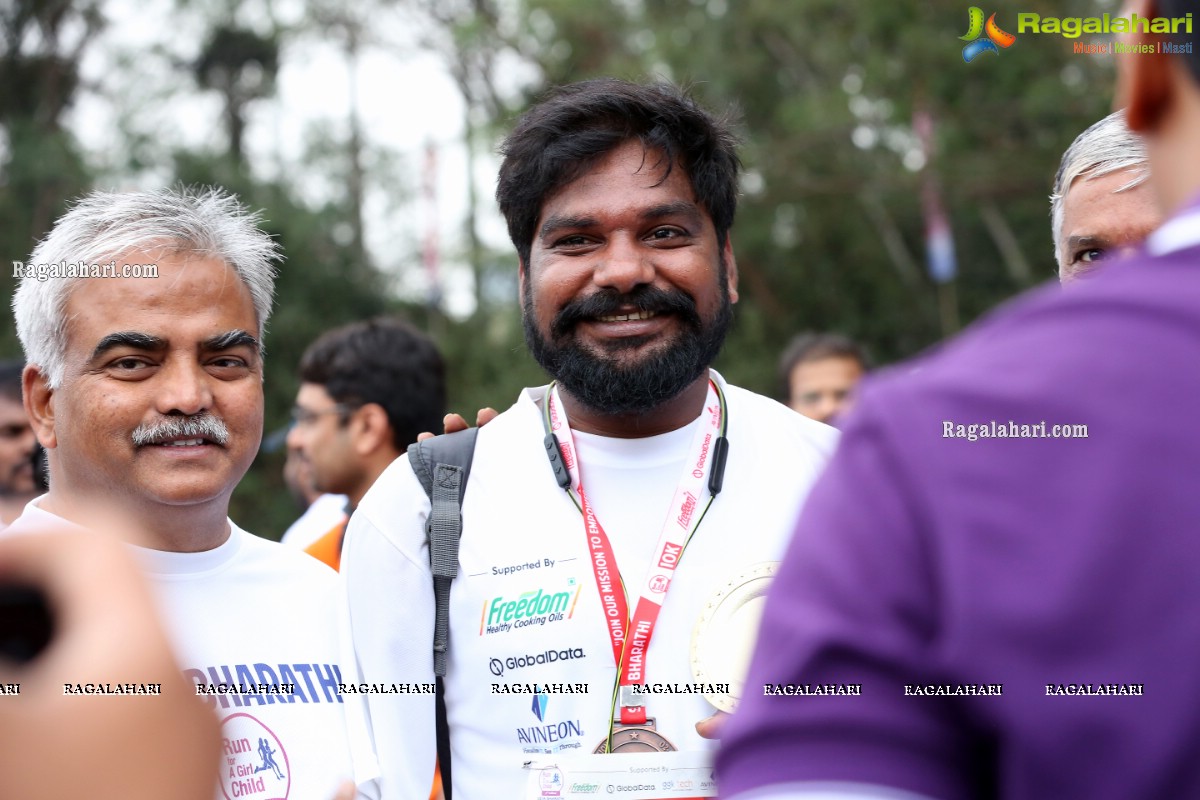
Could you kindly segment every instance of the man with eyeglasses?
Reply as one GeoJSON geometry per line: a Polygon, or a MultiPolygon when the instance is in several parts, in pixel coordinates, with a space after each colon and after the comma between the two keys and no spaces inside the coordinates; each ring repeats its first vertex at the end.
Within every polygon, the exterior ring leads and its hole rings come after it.
{"type": "Polygon", "coordinates": [[[444,363],[433,341],[410,325],[397,319],[379,318],[350,324],[327,332],[308,348],[300,363],[301,386],[298,392],[287,446],[308,464],[317,491],[347,495],[346,515],[332,529],[305,550],[336,569],[340,563],[342,544],[349,515],[382,472],[415,441],[418,433],[441,429],[446,400],[444,363]]]}

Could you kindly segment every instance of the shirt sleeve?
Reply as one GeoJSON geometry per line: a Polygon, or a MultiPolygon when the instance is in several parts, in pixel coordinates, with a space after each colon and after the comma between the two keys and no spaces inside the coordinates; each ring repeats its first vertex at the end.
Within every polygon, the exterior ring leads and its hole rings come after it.
{"type": "Polygon", "coordinates": [[[937,626],[935,577],[928,551],[928,526],[919,496],[919,465],[909,464],[895,446],[881,409],[888,407],[868,393],[848,423],[838,450],[801,511],[797,528],[769,595],[741,706],[728,724],[716,765],[724,797],[764,787],[814,781],[851,782],[907,791],[947,800],[969,797],[971,745],[955,726],[951,707],[935,698],[904,697],[904,685],[929,679],[936,670],[937,626]],[[777,684],[822,687],[841,684],[850,691],[816,696],[768,695],[765,686],[777,684]]]}
{"type": "Polygon", "coordinates": [[[342,667],[345,680],[363,691],[344,693],[358,796],[372,800],[405,800],[429,796],[436,764],[435,695],[422,689],[434,683],[432,656],[434,601],[423,526],[430,504],[405,459],[398,459],[378,480],[350,520],[342,558],[344,631],[342,638],[342,667]]]}

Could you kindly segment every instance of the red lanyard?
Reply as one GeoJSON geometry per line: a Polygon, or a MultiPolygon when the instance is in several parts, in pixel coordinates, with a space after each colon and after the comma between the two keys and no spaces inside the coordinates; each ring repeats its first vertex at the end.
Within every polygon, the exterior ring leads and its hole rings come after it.
{"type": "Polygon", "coordinates": [[[569,489],[576,497],[583,516],[590,558],[619,674],[620,721],[624,724],[645,724],[647,716],[635,686],[646,684],[645,659],[658,615],[682,553],[703,518],[712,499],[709,472],[723,469],[725,412],[723,393],[710,378],[704,410],[691,444],[683,475],[678,484],[631,619],[623,583],[608,536],[595,514],[582,484],[580,467],[570,428],[556,386],[552,386],[546,401],[548,421],[570,478],[569,489]]]}

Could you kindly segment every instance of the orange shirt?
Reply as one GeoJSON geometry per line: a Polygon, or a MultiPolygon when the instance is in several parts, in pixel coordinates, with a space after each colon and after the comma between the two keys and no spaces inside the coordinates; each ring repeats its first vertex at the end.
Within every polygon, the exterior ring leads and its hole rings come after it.
{"type": "Polygon", "coordinates": [[[344,517],[335,526],[309,546],[304,551],[336,570],[340,570],[340,562],[342,547],[346,526],[348,522],[348,517],[344,517]]]}
{"type": "MultiPolygon", "coordinates": [[[[348,517],[345,517],[336,525],[312,544],[305,548],[305,552],[321,561],[336,570],[340,570],[340,560],[348,517]]],[[[436,766],[430,800],[443,800],[442,781],[439,770],[436,766]]]]}

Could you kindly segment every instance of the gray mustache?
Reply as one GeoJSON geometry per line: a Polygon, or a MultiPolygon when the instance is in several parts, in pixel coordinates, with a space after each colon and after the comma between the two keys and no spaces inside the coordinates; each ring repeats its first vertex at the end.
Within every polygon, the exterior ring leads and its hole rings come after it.
{"type": "Polygon", "coordinates": [[[226,444],[229,438],[228,428],[222,420],[209,414],[187,417],[167,417],[154,423],[143,423],[134,430],[131,435],[134,444],[138,447],[153,444],[158,444],[172,439],[183,438],[187,439],[203,438],[222,446],[226,444]]]}

